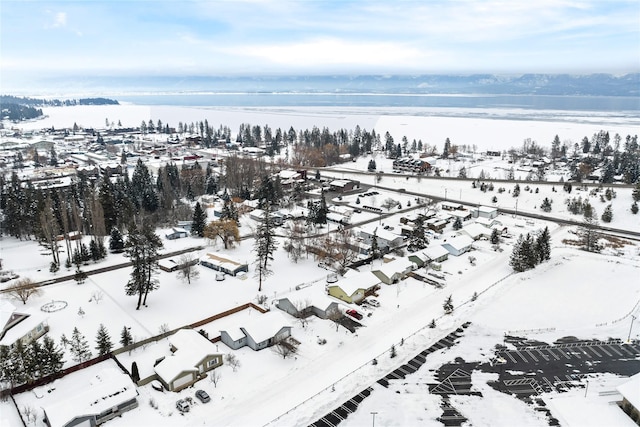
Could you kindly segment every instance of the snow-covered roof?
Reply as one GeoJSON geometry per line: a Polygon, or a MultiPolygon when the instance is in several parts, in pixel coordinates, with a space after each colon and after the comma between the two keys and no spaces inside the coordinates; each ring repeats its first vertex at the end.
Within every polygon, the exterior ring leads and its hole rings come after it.
{"type": "Polygon", "coordinates": [[[348,271],[342,279],[337,282],[330,285],[331,286],[338,286],[349,296],[353,295],[358,289],[368,289],[380,283],[380,279],[369,271],[358,272],[354,271],[348,271]]]}
{"type": "Polygon", "coordinates": [[[285,317],[284,312],[278,310],[274,310],[266,313],[247,317],[241,326],[254,340],[257,343],[265,341],[273,337],[284,327],[290,326],[290,316],[285,317]]]}
{"type": "Polygon", "coordinates": [[[291,170],[282,170],[277,174],[279,175],[281,179],[291,179],[296,178],[300,175],[297,171],[291,170]]]}
{"type": "Polygon", "coordinates": [[[390,278],[397,273],[403,273],[413,268],[413,263],[406,258],[399,258],[394,260],[387,263],[384,263],[378,267],[376,267],[376,271],[380,271],[386,276],[390,278]]]}
{"type": "Polygon", "coordinates": [[[172,355],[168,356],[155,367],[155,372],[168,383],[177,377],[181,372],[189,370],[197,370],[196,366],[207,356],[217,354],[215,345],[210,342],[209,340],[193,329],[181,329],[169,337],[169,341],[172,346],[177,349],[172,355]]]}
{"type": "Polygon", "coordinates": [[[337,180],[331,181],[329,185],[331,186],[338,187],[343,187],[347,185],[353,181],[347,180],[342,180],[341,179],[337,180]]]}
{"type": "Polygon", "coordinates": [[[49,423],[52,427],[63,426],[77,416],[102,413],[125,402],[137,397],[138,393],[134,384],[126,374],[114,367],[100,369],[96,375],[83,379],[87,381],[80,384],[75,380],[66,377],[55,382],[51,394],[45,393],[41,405],[46,412],[49,423]]]}
{"type": "Polygon", "coordinates": [[[444,241],[443,245],[448,245],[457,250],[460,250],[473,244],[473,240],[471,237],[464,235],[460,235],[449,239],[445,243],[444,241]]]}
{"type": "Polygon", "coordinates": [[[491,230],[481,224],[477,223],[472,223],[464,226],[460,231],[465,233],[472,238],[476,239],[483,236],[487,236],[491,234],[491,230]]]}
{"type": "Polygon", "coordinates": [[[0,299],[0,327],[4,328],[7,324],[11,318],[16,308],[12,303],[4,299],[0,299]]]}
{"type": "Polygon", "coordinates": [[[427,256],[430,260],[436,259],[448,254],[449,253],[445,248],[440,245],[431,245],[422,251],[423,254],[427,256]]]}
{"type": "Polygon", "coordinates": [[[482,206],[478,206],[480,207],[477,207],[478,212],[488,213],[492,213],[498,210],[494,207],[482,206]]]}
{"type": "Polygon", "coordinates": [[[640,372],[632,377],[626,382],[617,387],[617,389],[622,395],[631,405],[638,410],[640,410],[640,372]]]}

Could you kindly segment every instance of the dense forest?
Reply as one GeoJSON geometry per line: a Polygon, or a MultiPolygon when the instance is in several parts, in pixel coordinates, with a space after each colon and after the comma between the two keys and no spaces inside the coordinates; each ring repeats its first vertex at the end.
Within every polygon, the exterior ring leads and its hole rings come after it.
{"type": "Polygon", "coordinates": [[[119,105],[118,101],[105,98],[87,98],[60,100],[58,99],[41,99],[25,97],[18,97],[10,95],[0,95],[0,104],[1,118],[15,122],[37,118],[43,116],[42,110],[36,107],[51,106],[64,106],[87,105],[119,105]]]}

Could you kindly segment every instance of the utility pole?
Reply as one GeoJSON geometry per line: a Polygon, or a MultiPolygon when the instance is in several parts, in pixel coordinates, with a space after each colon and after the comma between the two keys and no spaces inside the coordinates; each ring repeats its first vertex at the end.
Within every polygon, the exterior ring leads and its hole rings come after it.
{"type": "Polygon", "coordinates": [[[632,314],[631,317],[632,318],[630,328],[629,330],[627,342],[630,342],[630,338],[632,330],[633,324],[633,323],[637,317],[636,316],[632,314]]]}
{"type": "Polygon", "coordinates": [[[370,412],[373,418],[372,421],[372,427],[375,427],[375,417],[377,413],[378,415],[378,412],[372,411],[374,412],[370,412]]]}

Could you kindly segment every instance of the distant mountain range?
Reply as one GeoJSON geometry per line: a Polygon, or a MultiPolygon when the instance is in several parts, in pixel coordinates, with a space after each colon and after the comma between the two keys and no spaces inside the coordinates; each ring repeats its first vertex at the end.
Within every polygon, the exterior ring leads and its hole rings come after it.
{"type": "Polygon", "coordinates": [[[46,79],[38,83],[58,92],[89,92],[130,94],[135,93],[192,93],[205,92],[271,93],[275,92],[292,93],[365,93],[394,94],[530,95],[616,96],[631,97],[640,96],[640,72],[617,76],[606,74],[573,75],[567,74],[533,74],[511,75],[480,74],[460,75],[321,75],[295,76],[278,75],[246,76],[126,76],[82,77],[46,79]]]}

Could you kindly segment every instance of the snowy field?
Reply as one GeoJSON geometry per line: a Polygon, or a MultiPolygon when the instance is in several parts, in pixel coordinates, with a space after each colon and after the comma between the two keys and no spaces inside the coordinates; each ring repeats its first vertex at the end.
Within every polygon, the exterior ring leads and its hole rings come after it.
{"type": "MultiPolygon", "coordinates": [[[[575,239],[574,228],[538,220],[525,222],[523,218],[502,214],[497,218],[515,236],[502,242],[502,252],[495,252],[488,241],[476,241],[473,266],[466,255],[442,262],[447,285],[440,290],[410,278],[392,286],[382,285],[379,308],[357,308],[367,314],[356,334],[314,317],[305,328],[293,317],[281,317],[293,327],[292,334],[301,343],[297,357],[285,359],[268,349],[256,353],[246,347],[234,352],[242,364],[236,371],[224,364],[219,370],[221,378],[217,385],[206,379],[178,393],[161,393],[148,386],[138,388],[140,407],[106,424],[112,426],[272,425],[277,426],[309,425],[364,388],[373,386],[375,392],[340,425],[351,426],[370,425],[373,411],[378,426],[439,425],[441,397],[428,394],[428,383],[435,382],[432,370],[461,356],[466,360],[487,361],[494,356],[493,349],[508,331],[549,330],[532,337],[547,343],[568,335],[584,339],[628,338],[631,314],[638,314],[640,295],[640,253],[636,240],[618,248],[608,248],[599,255],[589,254],[563,243],[563,239],[575,239]],[[538,231],[547,225],[551,231],[552,259],[525,273],[513,274],[507,262],[517,234],[538,231]],[[417,373],[385,389],[374,383],[382,377],[467,321],[472,322],[457,346],[431,354],[417,373]],[[209,404],[196,403],[189,414],[181,415],[175,408],[176,399],[193,395],[196,388],[206,390],[213,399],[209,404]],[[451,294],[456,310],[445,316],[441,303],[451,294]],[[389,358],[391,344],[397,346],[398,358],[389,358]],[[436,329],[427,327],[436,318],[436,329]]],[[[234,128],[242,122],[298,129],[315,126],[375,128],[380,134],[390,130],[398,142],[403,135],[441,146],[447,136],[456,144],[476,144],[481,149],[501,150],[520,145],[527,137],[549,146],[555,134],[575,142],[602,129],[623,135],[638,132],[638,118],[630,118],[623,123],[604,116],[571,122],[490,119],[389,114],[313,109],[254,111],[250,109],[202,109],[197,108],[126,106],[44,108],[48,118],[27,125],[33,128],[80,125],[102,127],[106,117],[127,126],[138,126],[142,120],[159,119],[174,126],[179,121],[207,120],[234,128]]],[[[250,274],[217,282],[213,271],[199,266],[200,277],[188,285],[173,273],[159,272],[160,288],[149,295],[148,306],[135,311],[135,298],[124,295],[124,287],[130,268],[90,276],[84,285],[69,281],[45,287],[42,294],[23,304],[13,301],[18,310],[47,317],[51,337],[58,341],[62,334],[69,336],[76,325],[93,346],[99,323],[104,323],[116,343],[124,326],[130,327],[136,340],[158,334],[162,328],[174,329],[257,299],[258,285],[253,273],[253,239],[247,239],[227,254],[250,265],[250,274]],[[68,302],[64,310],[44,314],[39,307],[53,300],[68,302]]],[[[474,386],[484,397],[460,396],[453,402],[473,426],[545,426],[547,420],[522,401],[488,387],[489,375],[479,372],[472,376],[474,386]]],[[[324,289],[327,272],[310,256],[292,264],[280,242],[273,264],[274,275],[265,280],[263,292],[273,312],[273,300],[286,297],[293,301],[331,302],[324,289]],[[296,290],[301,283],[311,286],[296,290]]],[[[599,391],[609,392],[624,379],[607,374],[589,380],[593,385],[584,399],[584,389],[542,396],[565,426],[588,426],[583,415],[590,408],[592,425],[625,426],[631,422],[599,397],[599,391]]],[[[467,181],[418,179],[387,175],[377,184],[374,175],[357,175],[353,178],[379,188],[380,196],[372,203],[379,206],[388,195],[382,187],[459,200],[470,205],[493,205],[491,197],[498,196],[497,207],[513,209],[516,203],[510,193],[482,192],[467,181]]],[[[35,242],[1,238],[0,253],[7,268],[35,280],[47,280],[49,258],[35,242]]],[[[564,207],[565,192],[548,184],[530,184],[540,192],[521,190],[517,210],[540,213],[539,205],[544,197],[554,198],[551,216],[575,219],[564,207]]],[[[612,227],[640,232],[640,220],[630,213],[631,189],[617,188],[617,197],[603,205],[598,198],[591,201],[599,215],[609,202],[614,211],[612,227]]],[[[166,340],[121,356],[125,367],[135,361],[148,373],[150,361],[167,350],[166,340]]],[[[204,245],[197,255],[222,249],[204,240],[190,237],[173,241],[163,239],[166,251],[204,245]]],[[[38,408],[55,383],[15,396],[19,408],[38,408]]],[[[11,403],[1,402],[0,425],[22,425],[11,403]]],[[[109,361],[58,380],[81,385],[109,361]]],[[[202,327],[211,335],[229,326],[229,317],[202,327]]],[[[125,261],[121,256],[110,255],[95,268],[125,261]]],[[[239,322],[248,316],[265,316],[252,309],[235,315],[239,322]]],[[[629,337],[640,339],[640,321],[634,321],[629,337]]],[[[406,207],[413,196],[389,192],[406,207]]],[[[347,167],[363,171],[369,159],[363,158],[347,167]]],[[[392,171],[390,163],[377,156],[378,170],[392,171]]],[[[354,222],[377,218],[373,213],[355,214],[354,222]]],[[[383,222],[397,225],[402,211],[383,222]]],[[[344,165],[335,178],[351,177],[344,165]]],[[[345,196],[342,201],[356,208],[354,196],[345,196]]],[[[442,239],[455,235],[449,225],[442,239]]],[[[574,188],[571,197],[588,194],[574,188]]],[[[221,343],[220,353],[233,352],[221,343]]],[[[376,265],[361,267],[362,275],[376,265]]],[[[488,165],[486,173],[500,173],[488,165]]],[[[44,426],[40,416],[35,426],[44,426]]]]}

